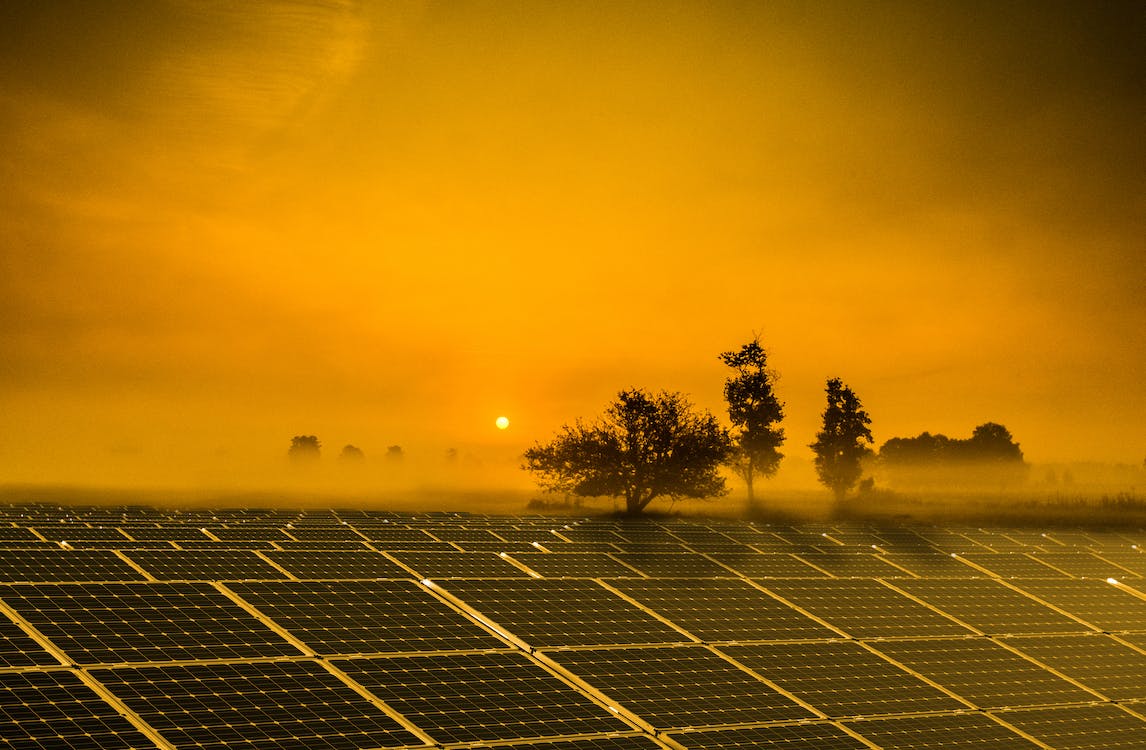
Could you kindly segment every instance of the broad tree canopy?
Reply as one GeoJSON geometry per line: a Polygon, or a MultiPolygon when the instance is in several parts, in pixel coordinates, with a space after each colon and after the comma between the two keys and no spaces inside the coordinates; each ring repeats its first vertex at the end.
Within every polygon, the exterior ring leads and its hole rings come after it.
{"type": "Polygon", "coordinates": [[[535,474],[539,485],[550,491],[566,492],[582,496],[625,497],[627,513],[637,514],[656,498],[702,498],[726,494],[725,482],[718,470],[733,448],[728,433],[709,412],[696,412],[683,394],[666,392],[652,395],[641,389],[622,390],[602,417],[593,423],[578,422],[563,427],[552,441],[546,444],[538,443],[524,454],[524,468],[535,474]]]}

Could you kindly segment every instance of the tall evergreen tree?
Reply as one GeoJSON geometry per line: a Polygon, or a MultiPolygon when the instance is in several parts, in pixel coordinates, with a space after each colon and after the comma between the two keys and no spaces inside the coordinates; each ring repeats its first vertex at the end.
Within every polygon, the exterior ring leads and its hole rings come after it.
{"type": "Polygon", "coordinates": [[[724,382],[724,396],[733,428],[734,449],[729,464],[746,482],[749,506],[755,505],[754,482],[758,476],[769,477],[776,473],[783,455],[778,450],[785,440],[784,430],[777,426],[783,417],[783,405],[777,398],[774,391],[776,373],[767,367],[767,355],[757,337],[737,350],[724,352],[718,357],[736,372],[724,382]]]}
{"type": "Polygon", "coordinates": [[[872,451],[865,443],[873,443],[872,434],[868,426],[871,420],[853,391],[836,378],[827,380],[827,406],[823,414],[823,426],[816,436],[816,441],[809,446],[815,454],[815,466],[820,482],[832,490],[838,501],[842,501],[847,493],[859,480],[862,473],[861,460],[872,451]]]}

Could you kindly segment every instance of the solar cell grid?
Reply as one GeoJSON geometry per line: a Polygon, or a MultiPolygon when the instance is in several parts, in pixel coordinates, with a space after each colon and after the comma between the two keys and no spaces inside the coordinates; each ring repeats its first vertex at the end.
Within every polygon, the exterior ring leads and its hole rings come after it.
{"type": "Polygon", "coordinates": [[[989,716],[973,713],[943,714],[932,716],[879,719],[845,722],[848,727],[867,738],[885,750],[924,750],[949,749],[1032,750],[1038,745],[994,721],[989,716]]]}
{"type": "Polygon", "coordinates": [[[186,541],[196,540],[204,541],[209,539],[199,527],[178,525],[158,527],[153,526],[139,527],[124,527],[123,531],[134,540],[186,541]]]}
{"type": "Polygon", "coordinates": [[[360,525],[355,526],[369,541],[385,542],[410,541],[429,542],[434,540],[420,529],[388,525],[364,527],[360,525]]]}
{"type": "Polygon", "coordinates": [[[1049,704],[1078,703],[1098,700],[1095,695],[1064,680],[986,638],[949,639],[886,641],[872,644],[877,650],[982,708],[994,708],[1049,704]]]}
{"type": "Polygon", "coordinates": [[[771,591],[856,638],[886,638],[920,636],[966,635],[972,632],[939,613],[875,581],[867,579],[827,579],[818,581],[768,581],[761,584],[771,591]]]}
{"type": "Polygon", "coordinates": [[[40,524],[35,527],[36,532],[45,539],[53,541],[106,540],[115,540],[122,541],[128,538],[115,527],[89,527],[83,524],[49,525],[40,524]]]}
{"type": "Polygon", "coordinates": [[[212,540],[202,541],[197,540],[191,541],[185,541],[181,540],[173,543],[181,549],[194,550],[200,549],[207,550],[272,550],[277,548],[276,544],[281,544],[282,542],[273,543],[269,541],[249,540],[244,541],[238,540],[216,541],[212,540]]]}
{"type": "Polygon", "coordinates": [[[59,661],[49,653],[36,641],[17,625],[6,617],[0,614],[0,667],[26,667],[59,665],[59,661]]]}
{"type": "Polygon", "coordinates": [[[1034,658],[1065,675],[1097,691],[1110,700],[1125,700],[1146,699],[1146,655],[1105,635],[1069,636],[1043,636],[1007,638],[1004,643],[1034,658]]]}
{"type": "Polygon", "coordinates": [[[779,579],[790,578],[826,578],[827,574],[790,554],[782,553],[732,553],[718,552],[710,555],[713,559],[747,577],[763,579],[775,578],[779,579]]]}
{"type": "Polygon", "coordinates": [[[34,584],[0,587],[0,597],[69,657],[82,664],[178,660],[269,657],[299,654],[298,650],[207,583],[112,583],[108,584],[34,584]]]}
{"type": "Polygon", "coordinates": [[[112,551],[106,550],[79,550],[45,549],[24,550],[0,549],[0,582],[83,581],[141,581],[145,577],[112,551]]]}
{"type": "Polygon", "coordinates": [[[1146,555],[1140,552],[1123,550],[1113,551],[1104,550],[1099,554],[1103,559],[1115,564],[1129,572],[1116,575],[1115,578],[1146,577],[1146,555]]]}
{"type": "Polygon", "coordinates": [[[999,718],[1058,750],[1138,750],[1146,746],[1146,722],[1116,706],[1099,704],[1084,706],[1039,710],[1028,710],[1000,713],[999,718]]]}
{"type": "Polygon", "coordinates": [[[91,670],[94,676],[166,739],[181,748],[258,748],[290,750],[311,750],[317,747],[342,750],[424,744],[415,735],[318,664],[307,660],[246,663],[143,667],[91,670]]]}
{"type": "Polygon", "coordinates": [[[317,653],[331,655],[504,648],[505,644],[412,581],[285,581],[228,584],[228,588],[317,653]]]}
{"type": "MultiPolygon", "coordinates": [[[[947,554],[936,551],[893,551],[884,555],[885,560],[919,577],[928,579],[945,578],[954,578],[963,579],[985,577],[985,573],[947,554]]],[[[895,577],[904,577],[904,574],[899,574],[895,577]]]]}
{"type": "Polygon", "coordinates": [[[391,553],[397,560],[413,570],[419,577],[435,579],[448,578],[528,578],[529,574],[493,552],[448,552],[405,550],[397,550],[391,553]]]}
{"type": "Polygon", "coordinates": [[[619,550],[628,553],[634,553],[647,555],[698,554],[690,549],[682,542],[617,542],[609,545],[607,549],[603,546],[600,551],[614,552],[619,550]]]}
{"type": "Polygon", "coordinates": [[[356,551],[318,551],[292,550],[290,551],[272,551],[263,553],[275,563],[299,579],[364,579],[387,578],[411,578],[412,574],[380,553],[368,550],[356,551]]]}
{"type": "Polygon", "coordinates": [[[154,744],[77,676],[67,671],[32,672],[0,673],[0,746],[29,750],[40,748],[96,748],[111,750],[134,748],[155,748],[154,744]]]}
{"type": "Polygon", "coordinates": [[[220,540],[232,542],[266,541],[284,541],[291,538],[277,526],[242,525],[230,527],[214,527],[210,529],[211,534],[220,540]]]}
{"type": "Polygon", "coordinates": [[[1112,585],[1104,581],[1075,579],[1065,579],[1052,581],[1024,580],[1010,582],[1015,586],[1063,610],[1104,631],[1146,631],[1146,601],[1128,592],[1135,586],[1112,585]]]}
{"type": "Polygon", "coordinates": [[[534,743],[528,742],[523,743],[515,742],[511,745],[493,744],[485,745],[481,747],[500,748],[507,750],[652,750],[663,747],[648,735],[633,735],[631,736],[617,736],[550,741],[534,743]]]}
{"type": "Polygon", "coordinates": [[[1034,633],[1078,633],[1092,631],[1089,627],[1058,612],[992,579],[935,580],[905,579],[894,581],[895,586],[949,614],[987,634],[1034,633]]]}
{"type": "Polygon", "coordinates": [[[127,557],[158,580],[213,581],[259,579],[283,579],[287,577],[284,573],[262,559],[252,551],[242,550],[133,550],[125,553],[127,557]]]}
{"type": "Polygon", "coordinates": [[[687,641],[687,637],[594,582],[575,579],[530,579],[519,581],[461,580],[444,582],[441,587],[533,647],[581,646],[619,644],[672,643],[687,641]]]}
{"type": "Polygon", "coordinates": [[[1024,553],[991,552],[973,552],[971,553],[960,553],[960,557],[998,577],[1005,578],[1032,578],[1054,579],[1069,578],[1067,574],[1042,563],[1024,553]]]}
{"type": "Polygon", "coordinates": [[[715,730],[703,730],[685,733],[673,733],[669,737],[690,750],[738,750],[742,748],[774,748],[786,750],[867,750],[869,746],[834,725],[826,723],[806,723],[806,724],[715,730]]]}
{"type": "Polygon", "coordinates": [[[630,730],[630,726],[519,652],[460,654],[431,657],[415,656],[385,659],[336,660],[335,665],[424,730],[436,741],[444,743],[501,740],[630,730]]]}
{"type": "Polygon", "coordinates": [[[800,552],[796,556],[801,560],[838,578],[876,578],[905,575],[903,571],[883,561],[879,555],[848,553],[844,554],[800,552]]]}
{"type": "Polygon", "coordinates": [[[859,645],[851,642],[720,646],[720,650],[831,717],[925,712],[964,709],[966,705],[859,645]]]}
{"type": "Polygon", "coordinates": [[[638,601],[704,641],[739,641],[817,639],[839,637],[837,633],[825,627],[742,580],[638,579],[610,581],[609,585],[638,601]]]}
{"type": "Polygon", "coordinates": [[[686,577],[697,578],[732,577],[737,574],[702,554],[690,553],[661,553],[621,552],[613,555],[630,567],[648,576],[660,578],[681,578],[686,577]]]}
{"type": "Polygon", "coordinates": [[[1070,552],[1048,552],[1032,553],[1033,557],[1042,562],[1052,566],[1074,577],[1104,579],[1111,577],[1117,578],[1131,576],[1130,572],[1089,552],[1081,550],[1070,552]]]}
{"type": "Polygon", "coordinates": [[[356,532],[352,527],[339,525],[312,526],[304,525],[294,525],[284,530],[288,535],[296,540],[303,541],[349,541],[358,542],[365,541],[364,537],[356,532]]]}
{"type": "Polygon", "coordinates": [[[549,656],[634,714],[658,729],[678,729],[690,727],[814,718],[815,714],[703,647],[681,646],[666,648],[635,648],[551,652],[549,656]]]}
{"type": "Polygon", "coordinates": [[[496,541],[491,542],[483,541],[467,541],[465,542],[452,542],[451,544],[457,549],[469,552],[492,552],[496,553],[533,552],[539,551],[532,544],[525,542],[518,542],[496,541]]]}
{"type": "Polygon", "coordinates": [[[592,552],[556,552],[552,553],[536,552],[512,553],[511,558],[547,578],[588,578],[611,577],[638,577],[640,573],[604,553],[592,552]]]}

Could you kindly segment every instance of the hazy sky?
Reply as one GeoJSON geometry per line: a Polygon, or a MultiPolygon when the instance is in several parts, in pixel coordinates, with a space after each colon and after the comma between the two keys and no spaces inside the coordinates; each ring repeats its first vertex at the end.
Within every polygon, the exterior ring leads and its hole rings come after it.
{"type": "Polygon", "coordinates": [[[718,413],[725,369],[716,356],[759,333],[781,378],[790,457],[809,456],[828,376],[842,377],[870,411],[877,443],[927,430],[961,438],[985,420],[1005,423],[1032,461],[1081,459],[1140,463],[1146,455],[1146,6],[1139,2],[467,2],[6,0],[0,13],[0,480],[82,479],[252,455],[282,457],[293,434],[318,434],[331,454],[348,442],[377,457],[391,444],[436,457],[449,447],[514,454],[577,416],[593,416],[623,386],[677,389],[718,413]],[[502,413],[513,421],[503,434],[492,423],[502,413]]]}

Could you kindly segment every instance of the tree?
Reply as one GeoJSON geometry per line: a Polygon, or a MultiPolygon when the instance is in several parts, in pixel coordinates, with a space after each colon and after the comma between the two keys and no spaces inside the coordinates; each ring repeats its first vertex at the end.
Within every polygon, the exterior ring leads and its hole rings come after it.
{"type": "Polygon", "coordinates": [[[624,497],[628,514],[638,514],[655,498],[699,498],[723,495],[727,490],[718,470],[733,448],[729,434],[708,411],[696,413],[683,394],[664,392],[653,396],[640,389],[622,390],[600,420],[587,424],[579,420],[573,426],[565,425],[550,443],[539,443],[525,452],[523,468],[535,474],[538,483],[544,490],[591,497],[624,497]]]}
{"type": "Polygon", "coordinates": [[[362,462],[365,457],[363,451],[359,448],[351,444],[347,444],[340,450],[339,459],[345,462],[362,462]]]}
{"type": "Polygon", "coordinates": [[[733,435],[734,447],[729,464],[746,481],[749,506],[754,504],[754,481],[757,476],[770,477],[776,473],[783,455],[778,450],[785,438],[783,429],[776,426],[783,418],[783,406],[774,393],[776,374],[767,367],[767,355],[756,336],[737,351],[728,351],[719,355],[720,360],[735,370],[735,374],[725,380],[724,394],[730,420],[736,430],[733,435]]]}
{"type": "Polygon", "coordinates": [[[288,456],[292,461],[299,462],[310,462],[318,460],[320,456],[321,445],[317,437],[313,435],[299,435],[292,438],[290,447],[288,450],[288,456]]]}
{"type": "Polygon", "coordinates": [[[833,491],[838,501],[842,501],[847,492],[857,483],[862,473],[861,460],[872,451],[863,443],[871,443],[873,439],[869,427],[871,419],[863,409],[859,398],[837,378],[827,380],[827,407],[823,413],[823,428],[816,436],[816,442],[810,445],[815,454],[815,466],[820,482],[833,491]]]}

